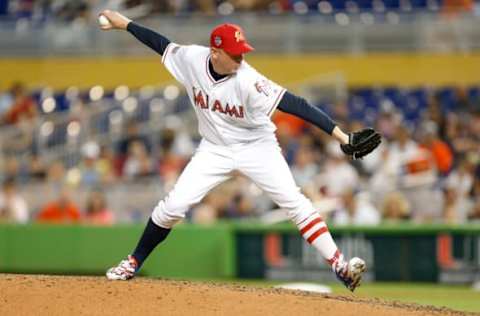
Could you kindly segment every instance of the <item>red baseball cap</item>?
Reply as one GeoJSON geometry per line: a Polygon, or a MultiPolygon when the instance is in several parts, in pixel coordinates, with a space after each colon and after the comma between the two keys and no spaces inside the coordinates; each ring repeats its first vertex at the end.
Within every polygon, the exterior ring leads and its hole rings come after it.
{"type": "Polygon", "coordinates": [[[240,55],[255,50],[252,46],[247,43],[244,33],[240,26],[233,24],[226,23],[217,26],[212,30],[210,38],[210,43],[211,47],[221,48],[228,53],[232,55],[240,55]]]}

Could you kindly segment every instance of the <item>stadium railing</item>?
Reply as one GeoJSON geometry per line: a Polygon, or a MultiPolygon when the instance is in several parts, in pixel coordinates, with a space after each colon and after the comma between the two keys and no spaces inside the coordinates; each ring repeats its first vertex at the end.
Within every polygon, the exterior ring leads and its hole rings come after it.
{"type": "MultiPolygon", "coordinates": [[[[469,52],[479,49],[480,30],[477,26],[479,17],[471,13],[467,13],[446,17],[440,14],[420,13],[404,13],[390,11],[382,13],[362,12],[353,13],[335,12],[328,14],[296,14],[278,15],[252,14],[221,16],[215,18],[198,16],[175,16],[163,15],[139,19],[139,22],[159,31],[177,43],[187,43],[208,44],[208,34],[214,25],[226,21],[238,23],[244,27],[248,37],[258,52],[268,53],[331,52],[359,53],[375,51],[380,52],[410,51],[437,52],[469,52]]],[[[133,37],[117,32],[101,32],[94,21],[87,21],[76,23],[47,22],[40,24],[30,21],[13,22],[0,20],[0,56],[36,56],[69,55],[101,56],[120,55],[144,55],[148,50],[142,45],[138,45],[133,37]]]]}

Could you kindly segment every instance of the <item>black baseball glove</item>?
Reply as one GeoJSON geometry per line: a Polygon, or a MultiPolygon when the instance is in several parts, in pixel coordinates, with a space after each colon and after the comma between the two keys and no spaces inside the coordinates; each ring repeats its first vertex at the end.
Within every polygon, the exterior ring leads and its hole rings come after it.
{"type": "Polygon", "coordinates": [[[366,128],[349,134],[349,144],[341,144],[340,146],[344,154],[348,156],[353,160],[357,159],[361,159],[370,153],[378,147],[381,142],[381,135],[372,128],[366,128]]]}

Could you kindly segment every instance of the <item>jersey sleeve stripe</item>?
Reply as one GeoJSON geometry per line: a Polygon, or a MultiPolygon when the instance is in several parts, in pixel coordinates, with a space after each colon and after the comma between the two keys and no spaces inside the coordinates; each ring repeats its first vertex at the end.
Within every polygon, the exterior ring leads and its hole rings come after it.
{"type": "Polygon", "coordinates": [[[162,56],[162,63],[165,63],[165,59],[169,51],[169,50],[174,43],[170,42],[172,43],[169,43],[165,49],[165,51],[163,55],[162,56]]]}
{"type": "Polygon", "coordinates": [[[284,94],[286,91],[286,89],[282,89],[282,90],[278,95],[275,101],[272,106],[272,107],[267,113],[268,116],[270,117],[273,113],[274,111],[277,107],[284,94]]]}

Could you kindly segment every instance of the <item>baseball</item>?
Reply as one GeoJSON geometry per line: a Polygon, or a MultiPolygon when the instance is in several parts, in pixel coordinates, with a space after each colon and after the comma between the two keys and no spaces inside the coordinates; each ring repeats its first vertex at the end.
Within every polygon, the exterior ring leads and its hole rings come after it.
{"type": "Polygon", "coordinates": [[[111,25],[109,20],[103,15],[100,15],[98,18],[98,22],[100,26],[105,27],[109,26],[111,25]]]}

